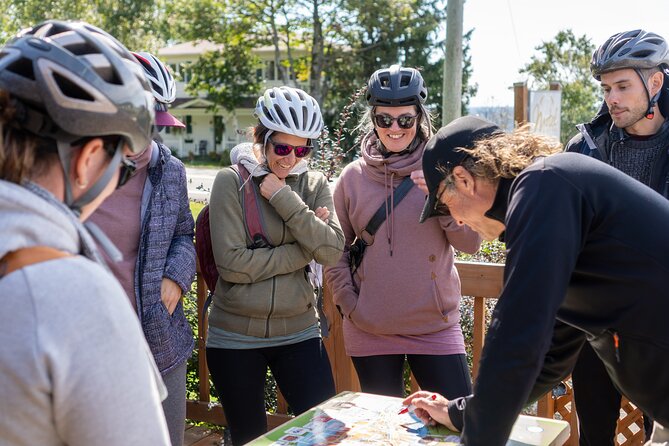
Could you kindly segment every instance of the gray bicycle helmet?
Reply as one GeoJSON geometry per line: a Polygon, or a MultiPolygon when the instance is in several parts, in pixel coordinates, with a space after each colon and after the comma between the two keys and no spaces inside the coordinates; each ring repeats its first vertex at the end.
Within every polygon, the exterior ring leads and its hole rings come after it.
{"type": "Polygon", "coordinates": [[[122,136],[133,152],[139,153],[150,144],[154,114],[153,96],[142,69],[130,52],[119,42],[107,33],[89,24],[77,22],[47,21],[21,32],[0,49],[0,88],[8,91],[24,108],[24,120],[18,124],[26,130],[36,135],[65,142],[72,142],[83,137],[122,136]]]}
{"type": "Polygon", "coordinates": [[[371,106],[392,106],[419,105],[424,103],[427,98],[427,89],[422,76],[419,71],[413,68],[402,67],[399,65],[393,65],[389,68],[386,68],[375,71],[371,76],[368,82],[366,97],[367,103],[371,106]]]}
{"type": "Polygon", "coordinates": [[[638,29],[616,34],[611,37],[593,53],[590,67],[592,74],[599,81],[601,74],[621,69],[628,68],[639,70],[644,69],[669,66],[669,47],[665,39],[654,33],[638,29]]]}
{"type": "MultiPolygon", "coordinates": [[[[154,115],[154,99],[141,67],[127,49],[113,37],[96,27],[80,22],[47,21],[21,32],[0,49],[0,88],[10,93],[17,105],[17,114],[14,126],[43,138],[55,140],[64,176],[68,179],[73,153],[72,143],[87,137],[119,136],[135,154],[142,151],[150,145],[154,115]]],[[[118,169],[123,155],[120,142],[110,162],[96,182],[79,199],[74,200],[70,181],[65,181],[65,204],[76,212],[96,198],[109,183],[118,169]]]]}
{"type": "Polygon", "coordinates": [[[313,97],[300,89],[283,86],[268,89],[258,98],[254,114],[265,127],[274,132],[280,132],[297,136],[303,138],[314,139],[319,137],[323,127],[323,121],[319,105],[313,97]]]}

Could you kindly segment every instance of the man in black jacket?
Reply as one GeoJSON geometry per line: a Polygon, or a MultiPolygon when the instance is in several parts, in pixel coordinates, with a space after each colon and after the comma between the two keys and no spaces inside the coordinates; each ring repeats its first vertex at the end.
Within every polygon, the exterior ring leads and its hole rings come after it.
{"type": "MultiPolygon", "coordinates": [[[[594,52],[591,64],[592,75],[601,83],[604,94],[604,102],[599,112],[592,122],[578,125],[580,133],[567,144],[566,151],[583,153],[605,162],[638,180],[669,198],[669,122],[666,118],[669,114],[669,48],[664,38],[642,30],[634,30],[613,35],[594,52]]],[[[587,343],[582,350],[572,374],[575,401],[579,420],[580,446],[613,446],[615,433],[621,402],[621,395],[610,380],[602,363],[587,343]]],[[[647,439],[653,422],[645,415],[644,423],[647,439]]]]}
{"type": "Polygon", "coordinates": [[[669,288],[666,282],[669,275],[669,203],[661,195],[609,165],[579,154],[561,153],[558,143],[523,131],[505,135],[493,124],[475,117],[462,117],[443,128],[429,141],[423,156],[423,171],[429,196],[421,219],[448,211],[458,223],[468,225],[489,240],[504,234],[508,252],[504,277],[505,283],[488,331],[473,395],[453,401],[422,391],[404,400],[417,408],[416,414],[427,422],[438,422],[462,431],[462,443],[468,446],[504,445],[524,404],[541,396],[570,373],[582,346],[587,340],[601,359],[615,386],[655,420],[654,441],[669,440],[669,353],[669,288]]]}

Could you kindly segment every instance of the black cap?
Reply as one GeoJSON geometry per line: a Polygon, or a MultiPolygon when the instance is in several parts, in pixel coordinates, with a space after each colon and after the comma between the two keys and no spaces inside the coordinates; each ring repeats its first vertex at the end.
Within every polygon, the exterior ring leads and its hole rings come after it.
{"type": "Polygon", "coordinates": [[[425,205],[420,217],[421,223],[431,216],[441,215],[436,210],[437,199],[436,194],[444,175],[439,168],[451,168],[461,164],[469,155],[461,148],[472,148],[475,142],[480,139],[501,132],[501,130],[496,124],[481,118],[473,116],[464,116],[453,121],[438,131],[427,143],[422,159],[423,173],[429,192],[425,205]]]}

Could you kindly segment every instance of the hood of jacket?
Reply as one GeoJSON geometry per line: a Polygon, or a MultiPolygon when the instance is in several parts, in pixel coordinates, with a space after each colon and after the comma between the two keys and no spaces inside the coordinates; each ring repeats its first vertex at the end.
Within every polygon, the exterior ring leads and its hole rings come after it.
{"type": "Polygon", "coordinates": [[[426,141],[420,142],[414,150],[408,154],[384,156],[379,149],[378,139],[374,132],[369,132],[363,139],[361,145],[361,153],[365,163],[362,168],[366,174],[376,181],[383,183],[387,181],[386,176],[391,176],[396,186],[402,178],[410,175],[412,171],[422,169],[422,156],[426,141]]]}
{"type": "Polygon", "coordinates": [[[98,259],[98,254],[90,235],[74,214],[62,203],[46,190],[32,183],[22,185],[0,180],[0,231],[2,235],[0,239],[0,257],[18,249],[36,246],[47,246],[73,254],[82,254],[91,259],[98,259]]]}

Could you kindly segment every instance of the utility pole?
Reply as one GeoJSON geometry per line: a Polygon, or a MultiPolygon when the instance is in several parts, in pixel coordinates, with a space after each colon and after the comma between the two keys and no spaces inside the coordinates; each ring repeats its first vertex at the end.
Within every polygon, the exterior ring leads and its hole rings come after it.
{"type": "Polygon", "coordinates": [[[443,73],[442,108],[442,125],[445,125],[457,118],[461,116],[462,88],[463,46],[462,47],[463,25],[463,9],[464,0],[448,0],[447,6],[446,33],[446,48],[443,73]]]}

